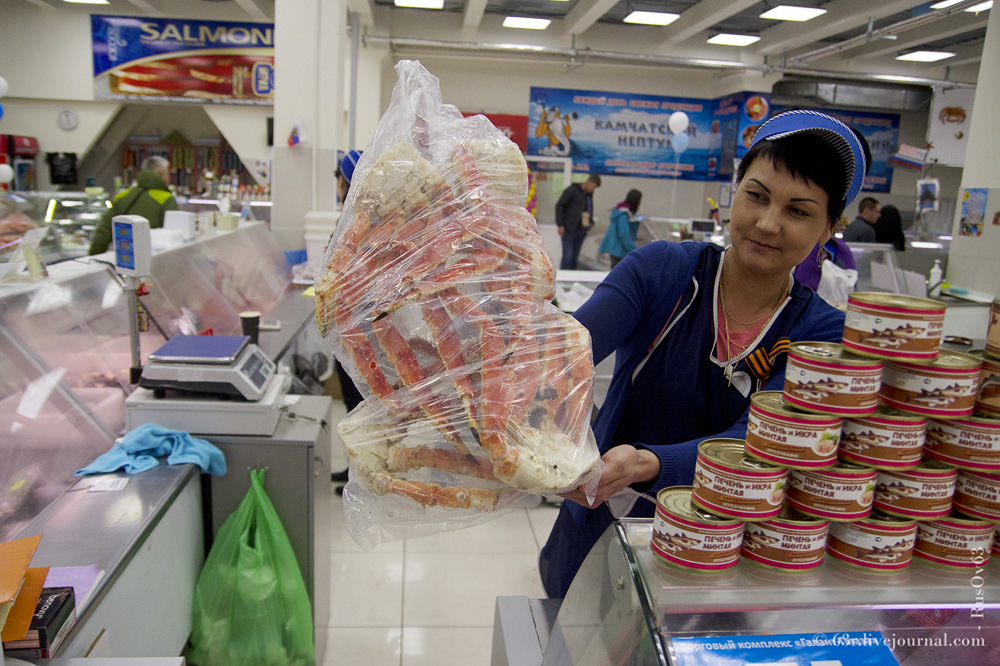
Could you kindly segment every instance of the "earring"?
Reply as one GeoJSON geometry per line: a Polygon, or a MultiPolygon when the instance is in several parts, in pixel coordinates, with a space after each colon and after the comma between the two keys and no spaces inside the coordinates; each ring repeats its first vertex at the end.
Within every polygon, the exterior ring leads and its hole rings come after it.
{"type": "Polygon", "coordinates": [[[826,257],[826,253],[825,249],[821,247],[817,253],[817,267],[821,269],[826,257]]]}

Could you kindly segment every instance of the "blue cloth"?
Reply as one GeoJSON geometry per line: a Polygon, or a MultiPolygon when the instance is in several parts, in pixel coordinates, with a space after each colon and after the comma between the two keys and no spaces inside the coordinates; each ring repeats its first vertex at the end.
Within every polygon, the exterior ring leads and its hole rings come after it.
{"type": "Polygon", "coordinates": [[[626,206],[613,209],[610,215],[610,224],[599,248],[599,252],[608,254],[614,257],[623,257],[636,248],[635,239],[638,231],[639,223],[638,219],[626,206]]]}
{"type": "Polygon", "coordinates": [[[195,463],[204,471],[213,475],[223,475],[227,472],[223,452],[205,440],[194,438],[189,433],[170,429],[154,424],[143,424],[117,440],[109,451],[101,455],[86,467],[75,472],[76,476],[112,472],[122,468],[127,474],[134,474],[153,468],[159,464],[157,458],[167,456],[167,464],[195,463]]]}
{"type": "Polygon", "coordinates": [[[869,165],[860,139],[849,126],[825,113],[807,109],[792,109],[773,116],[756,129],[750,148],[764,140],[775,140],[801,133],[807,133],[819,136],[829,143],[839,154],[845,168],[846,180],[844,207],[850,204],[861,190],[869,165]]]}
{"type": "Polygon", "coordinates": [[[351,183],[357,163],[362,153],[356,150],[350,150],[345,154],[340,163],[340,172],[349,185],[351,183]]]}
{"type": "MultiPolygon", "coordinates": [[[[573,315],[591,332],[595,364],[615,352],[615,367],[607,395],[592,427],[602,454],[617,444],[632,444],[653,451],[661,461],[660,477],[639,491],[653,493],[665,487],[692,484],[698,443],[711,437],[745,439],[750,397],[756,390],[779,390],[783,387],[786,343],[805,340],[841,341],[845,316],[799,283],[793,283],[790,298],[761,335],[757,344],[735,365],[735,374],[744,373],[748,388],[745,394],[730,382],[713,353],[716,337],[714,288],[720,272],[722,249],[710,243],[672,243],[658,240],[629,253],[596,289],[592,297],[573,315]]],[[[539,559],[546,591],[551,597],[563,597],[582,561],[613,518],[603,505],[594,511],[567,500],[539,559]]],[[[655,506],[644,500],[637,503],[630,515],[652,517],[655,506]]]]}

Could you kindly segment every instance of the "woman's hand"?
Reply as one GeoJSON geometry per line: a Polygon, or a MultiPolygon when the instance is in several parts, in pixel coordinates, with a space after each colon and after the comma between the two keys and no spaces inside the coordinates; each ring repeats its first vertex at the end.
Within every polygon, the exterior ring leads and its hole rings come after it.
{"type": "Polygon", "coordinates": [[[605,468],[601,476],[593,504],[588,502],[581,487],[563,494],[562,497],[592,508],[596,507],[624,488],[632,484],[652,480],[660,475],[660,460],[656,455],[645,449],[638,449],[630,445],[620,445],[609,450],[602,458],[605,464],[605,468]]]}

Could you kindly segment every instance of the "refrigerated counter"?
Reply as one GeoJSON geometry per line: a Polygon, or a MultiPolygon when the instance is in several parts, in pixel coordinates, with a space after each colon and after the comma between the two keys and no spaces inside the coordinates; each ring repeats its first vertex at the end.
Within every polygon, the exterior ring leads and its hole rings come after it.
{"type": "MultiPolygon", "coordinates": [[[[716,572],[686,570],[663,561],[650,550],[653,519],[621,519],[606,532],[585,561],[563,601],[499,598],[494,629],[493,665],[643,664],[681,666],[716,662],[684,659],[678,646],[690,647],[690,639],[766,640],[767,636],[797,634],[809,637],[842,635],[851,639],[882,640],[902,666],[1000,663],[1000,560],[972,570],[955,570],[916,559],[905,569],[894,572],[877,572],[851,566],[828,556],[818,570],[791,574],[741,559],[736,567],[716,572]]],[[[789,656],[776,656],[772,661],[787,664],[810,664],[789,656]]]]}

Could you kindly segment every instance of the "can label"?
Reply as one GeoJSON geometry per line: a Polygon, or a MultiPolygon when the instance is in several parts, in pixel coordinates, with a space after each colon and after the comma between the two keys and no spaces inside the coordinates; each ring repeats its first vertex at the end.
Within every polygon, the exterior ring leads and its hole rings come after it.
{"type": "Polygon", "coordinates": [[[844,420],[840,444],[840,457],[848,461],[878,468],[911,468],[920,464],[926,433],[924,421],[904,424],[887,422],[872,418],[844,420]]]}
{"type": "Polygon", "coordinates": [[[825,521],[818,525],[799,526],[767,521],[759,523],[747,524],[744,534],[741,552],[744,557],[765,565],[781,569],[802,570],[818,567],[822,563],[827,535],[828,525],[825,521]]]}
{"type": "Polygon", "coordinates": [[[734,566],[738,560],[744,527],[742,523],[717,527],[702,525],[683,519],[668,513],[658,506],[654,521],[651,548],[662,559],[684,567],[703,570],[718,570],[734,566]]]}
{"type": "Polygon", "coordinates": [[[878,570],[893,570],[905,568],[911,561],[916,538],[916,523],[907,523],[899,527],[885,528],[862,522],[860,523],[836,523],[830,525],[827,550],[832,556],[855,565],[878,570]]]}
{"type": "Polygon", "coordinates": [[[712,513],[722,516],[744,520],[765,520],[777,516],[780,512],[784,497],[786,470],[778,468],[766,473],[756,472],[752,475],[744,470],[732,469],[699,456],[696,463],[692,491],[692,499],[695,504],[712,513]]]}
{"type": "Polygon", "coordinates": [[[1000,420],[995,426],[979,422],[962,420],[946,421],[935,420],[928,423],[926,450],[927,456],[958,468],[989,472],[1000,471],[1000,420]]]}
{"type": "Polygon", "coordinates": [[[927,372],[887,364],[883,371],[882,384],[879,395],[887,405],[903,410],[932,416],[959,417],[971,415],[974,409],[978,380],[978,368],[967,372],[935,373],[933,377],[927,372]]]}
{"type": "Polygon", "coordinates": [[[991,306],[991,315],[986,337],[985,348],[986,353],[996,358],[1000,359],[1000,304],[995,299],[991,306]]]}
{"type": "Polygon", "coordinates": [[[875,481],[877,473],[874,469],[869,474],[857,475],[832,475],[824,472],[808,473],[791,470],[788,477],[787,502],[791,507],[805,514],[834,520],[847,521],[864,518],[871,512],[874,496],[875,481]]]}
{"type": "Polygon", "coordinates": [[[960,472],[957,478],[953,506],[964,514],[992,521],[1000,521],[1000,477],[993,475],[978,474],[973,472],[960,472]]]}
{"type": "Polygon", "coordinates": [[[917,472],[879,472],[875,490],[874,507],[886,513],[920,519],[931,519],[945,517],[951,512],[953,498],[955,493],[957,472],[951,469],[947,474],[941,475],[936,478],[930,478],[917,472]]]}
{"type": "Polygon", "coordinates": [[[841,419],[830,422],[819,422],[773,413],[751,404],[746,436],[746,451],[753,457],[783,466],[810,469],[821,469],[833,465],[836,461],[841,429],[841,419]]]}
{"type": "Polygon", "coordinates": [[[994,535],[992,545],[992,555],[995,556],[1000,557],[1000,525],[997,525],[994,531],[994,535]]]}
{"type": "Polygon", "coordinates": [[[960,567],[975,567],[984,565],[989,561],[994,532],[994,527],[991,523],[980,526],[962,525],[945,520],[919,523],[914,551],[914,555],[939,564],[960,567]]]}
{"type": "MultiPolygon", "coordinates": [[[[990,359],[985,359],[979,373],[979,388],[976,396],[975,411],[1000,417],[1000,363],[990,359]]],[[[1000,326],[996,332],[1000,335],[1000,326]]]]}
{"type": "Polygon", "coordinates": [[[816,362],[789,354],[786,369],[783,396],[788,403],[805,410],[849,416],[869,414],[876,410],[878,403],[878,393],[882,372],[882,366],[853,366],[816,362]]]}
{"type": "Polygon", "coordinates": [[[937,356],[943,331],[944,311],[910,311],[900,308],[883,307],[849,301],[845,319],[845,325],[842,343],[845,348],[854,352],[890,359],[925,361],[932,360],[937,356]]]}

